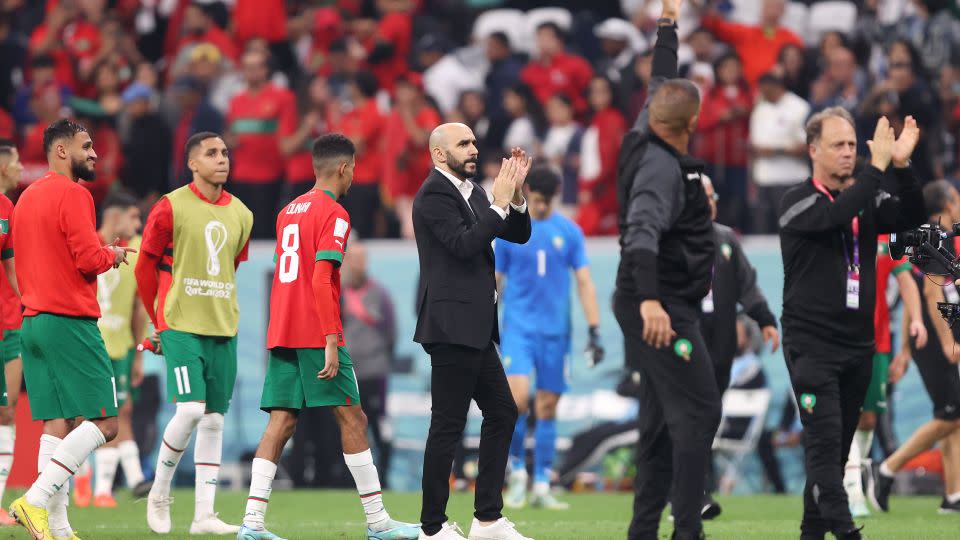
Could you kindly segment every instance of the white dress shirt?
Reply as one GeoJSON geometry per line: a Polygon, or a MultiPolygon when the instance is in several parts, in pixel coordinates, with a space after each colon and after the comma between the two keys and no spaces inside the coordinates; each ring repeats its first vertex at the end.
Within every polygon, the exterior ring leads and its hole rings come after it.
{"type": "MultiPolygon", "coordinates": [[[[469,199],[473,190],[473,184],[471,181],[461,180],[450,173],[439,168],[435,167],[438,171],[451,181],[467,203],[467,206],[473,211],[469,204],[469,199]]],[[[525,213],[527,209],[527,203],[524,198],[523,202],[520,206],[510,203],[510,208],[520,213],[525,213]]],[[[494,210],[502,219],[506,219],[508,212],[496,205],[491,204],[490,208],[494,210]]]]}

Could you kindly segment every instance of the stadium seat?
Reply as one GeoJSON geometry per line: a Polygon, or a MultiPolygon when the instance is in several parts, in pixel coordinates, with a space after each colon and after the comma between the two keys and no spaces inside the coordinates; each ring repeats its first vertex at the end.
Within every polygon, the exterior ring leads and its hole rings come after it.
{"type": "Polygon", "coordinates": [[[524,49],[530,47],[523,42],[528,38],[525,32],[526,26],[526,15],[522,11],[514,9],[493,9],[482,13],[478,16],[474,24],[472,34],[474,41],[482,41],[494,32],[504,32],[510,39],[513,49],[524,49]]]}
{"type": "Polygon", "coordinates": [[[808,39],[809,33],[809,6],[800,2],[787,2],[785,9],[785,14],[783,20],[783,26],[791,30],[807,43],[810,44],[808,39]]]}
{"type": "Polygon", "coordinates": [[[723,394],[721,422],[713,443],[713,448],[720,463],[725,463],[718,481],[718,486],[730,488],[737,477],[738,469],[745,458],[755,451],[760,436],[763,430],[772,392],[766,389],[756,389],[750,390],[730,388],[723,394]]]}
{"type": "Polygon", "coordinates": [[[826,31],[838,31],[848,35],[854,29],[857,18],[857,9],[854,3],[846,1],[829,1],[813,4],[809,11],[809,43],[817,43],[826,31]]]}
{"type": "Polygon", "coordinates": [[[527,12],[525,22],[523,27],[526,36],[523,42],[527,44],[528,48],[522,51],[531,54],[535,54],[535,33],[538,26],[546,22],[552,22],[556,24],[564,31],[570,31],[573,20],[570,11],[564,8],[556,7],[545,7],[533,9],[527,12]]]}

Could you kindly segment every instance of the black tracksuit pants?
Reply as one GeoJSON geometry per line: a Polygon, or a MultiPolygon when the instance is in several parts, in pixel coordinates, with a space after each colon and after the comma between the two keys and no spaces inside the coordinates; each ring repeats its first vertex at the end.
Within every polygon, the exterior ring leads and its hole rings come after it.
{"type": "Polygon", "coordinates": [[[843,483],[844,467],[858,422],[871,376],[873,366],[871,350],[833,350],[805,337],[790,339],[784,347],[787,366],[798,405],[803,429],[806,481],[804,492],[804,509],[801,531],[805,538],[822,538],[826,532],[845,533],[854,528],[843,483]]]}
{"type": "Polygon", "coordinates": [[[642,341],[643,325],[638,301],[615,294],[614,312],[624,334],[626,363],[641,372],[639,421],[640,433],[637,451],[637,476],[635,482],[634,512],[628,535],[629,540],[656,540],[660,518],[674,483],[676,488],[672,496],[673,514],[675,518],[675,539],[697,538],[702,528],[700,512],[711,445],[720,420],[721,404],[714,371],[707,348],[700,331],[698,305],[678,303],[663,303],[677,336],[670,346],[657,350],[642,341]]]}

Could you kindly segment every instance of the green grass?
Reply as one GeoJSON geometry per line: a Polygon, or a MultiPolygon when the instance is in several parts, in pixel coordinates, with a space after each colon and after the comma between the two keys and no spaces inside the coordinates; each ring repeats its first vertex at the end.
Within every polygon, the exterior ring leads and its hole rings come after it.
{"type": "MultiPolygon", "coordinates": [[[[268,524],[273,531],[290,539],[326,539],[361,540],[365,538],[362,511],[355,492],[347,491],[278,491],[273,494],[268,514],[268,524]]],[[[631,497],[626,494],[578,494],[561,497],[572,504],[571,510],[564,512],[525,509],[506,512],[522,532],[538,540],[565,540],[624,539],[630,515],[631,497]]],[[[797,539],[801,502],[799,496],[737,496],[720,498],[725,512],[717,519],[705,525],[710,540],[762,540],[797,539]]],[[[940,500],[929,497],[893,498],[893,513],[864,519],[866,537],[871,540],[932,540],[960,538],[960,515],[942,516],[935,513],[940,500]]],[[[70,508],[71,523],[84,540],[141,539],[154,537],[145,524],[145,503],[132,501],[125,495],[120,495],[118,509],[70,508]]],[[[166,539],[200,539],[187,534],[193,510],[193,490],[178,490],[173,508],[173,531],[166,539]]],[[[414,522],[419,514],[421,496],[417,493],[388,493],[385,500],[393,517],[414,522]]],[[[218,494],[217,507],[225,521],[237,523],[243,514],[246,493],[224,492],[218,494]]],[[[456,494],[451,497],[447,514],[468,533],[472,510],[473,495],[456,494]]],[[[0,539],[24,539],[28,536],[22,528],[0,528],[0,539]]],[[[673,528],[665,519],[661,528],[661,538],[668,538],[673,528]]]]}

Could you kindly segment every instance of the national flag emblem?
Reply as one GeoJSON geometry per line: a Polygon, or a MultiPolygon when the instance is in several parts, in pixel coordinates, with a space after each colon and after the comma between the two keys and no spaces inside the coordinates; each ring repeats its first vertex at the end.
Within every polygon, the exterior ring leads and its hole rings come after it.
{"type": "Polygon", "coordinates": [[[0,233],[5,234],[9,233],[9,220],[7,219],[0,219],[0,233]]]}
{"type": "Polygon", "coordinates": [[[675,342],[674,347],[674,351],[676,355],[682,358],[686,361],[690,361],[693,350],[692,342],[686,339],[682,338],[675,342]]]}
{"type": "Polygon", "coordinates": [[[817,400],[815,395],[807,393],[803,393],[800,398],[800,406],[810,414],[812,414],[814,408],[817,400]]]}

